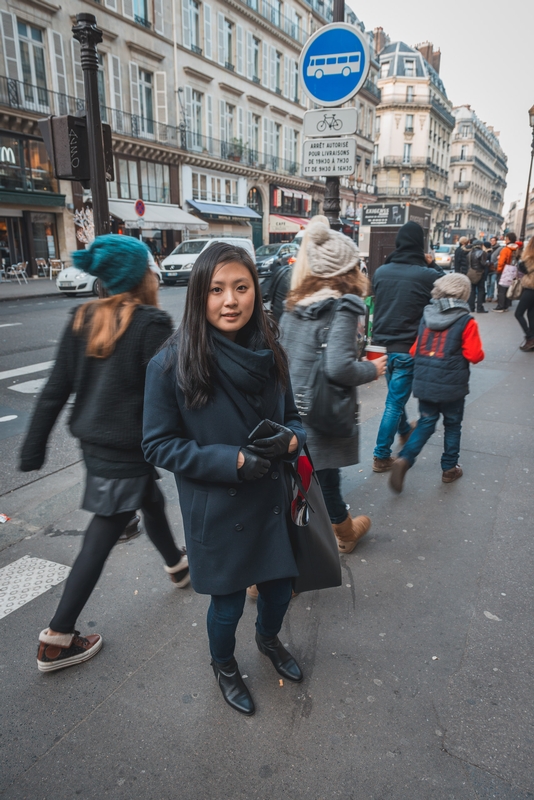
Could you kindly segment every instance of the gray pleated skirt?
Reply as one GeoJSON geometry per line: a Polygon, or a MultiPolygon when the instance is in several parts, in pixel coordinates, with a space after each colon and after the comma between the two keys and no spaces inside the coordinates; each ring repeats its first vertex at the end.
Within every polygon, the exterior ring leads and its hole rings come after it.
{"type": "Polygon", "coordinates": [[[159,476],[154,469],[151,473],[142,476],[123,478],[103,478],[87,472],[85,491],[82,505],[83,509],[101,516],[109,516],[128,511],[133,512],[142,507],[144,503],[157,501],[159,495],[159,491],[155,481],[159,476]]]}

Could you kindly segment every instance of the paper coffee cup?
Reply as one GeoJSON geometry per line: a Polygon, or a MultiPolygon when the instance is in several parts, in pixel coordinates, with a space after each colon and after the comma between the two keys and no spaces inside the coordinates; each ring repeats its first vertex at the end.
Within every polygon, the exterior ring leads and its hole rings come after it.
{"type": "Polygon", "coordinates": [[[383,356],[387,354],[387,348],[383,346],[375,345],[368,345],[366,348],[366,356],[369,361],[376,359],[383,356]]]}

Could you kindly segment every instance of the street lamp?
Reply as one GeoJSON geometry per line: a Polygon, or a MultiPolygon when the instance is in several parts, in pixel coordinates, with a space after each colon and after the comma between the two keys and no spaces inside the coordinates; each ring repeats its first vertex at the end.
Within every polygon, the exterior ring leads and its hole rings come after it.
{"type": "Polygon", "coordinates": [[[529,111],[529,123],[532,130],[531,155],[526,194],[522,221],[520,235],[519,237],[521,241],[524,241],[526,230],[526,225],[529,201],[530,184],[534,157],[534,104],[529,111]]]}

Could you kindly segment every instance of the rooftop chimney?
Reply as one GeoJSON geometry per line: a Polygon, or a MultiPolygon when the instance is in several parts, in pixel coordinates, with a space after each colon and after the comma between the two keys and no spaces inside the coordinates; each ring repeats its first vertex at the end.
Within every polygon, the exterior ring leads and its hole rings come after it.
{"type": "Polygon", "coordinates": [[[435,70],[439,74],[440,69],[441,53],[440,49],[434,51],[434,47],[432,43],[428,41],[418,45],[417,44],[415,49],[417,49],[425,59],[435,70]]]}
{"type": "Polygon", "coordinates": [[[390,38],[384,31],[382,27],[378,27],[374,29],[374,44],[375,52],[378,56],[382,50],[390,43],[390,38]]]}

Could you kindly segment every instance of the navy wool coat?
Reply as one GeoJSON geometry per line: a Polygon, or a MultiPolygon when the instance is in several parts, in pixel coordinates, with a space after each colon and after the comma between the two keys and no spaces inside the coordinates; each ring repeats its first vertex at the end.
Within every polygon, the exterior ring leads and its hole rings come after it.
{"type": "MultiPolygon", "coordinates": [[[[165,369],[168,353],[166,349],[155,356],[148,365],[145,389],[143,449],[147,462],[174,473],[180,500],[192,586],[200,594],[226,595],[264,581],[296,576],[298,572],[292,550],[288,528],[290,499],[283,461],[274,460],[268,473],[257,481],[241,481],[237,473],[238,451],[247,444],[248,435],[261,420],[242,395],[222,376],[215,384],[214,397],[201,409],[188,410],[174,370],[165,369]]],[[[285,394],[280,392],[269,418],[290,428],[298,438],[300,451],[306,439],[290,386],[285,394]]]]}

